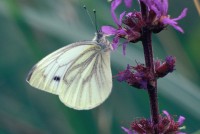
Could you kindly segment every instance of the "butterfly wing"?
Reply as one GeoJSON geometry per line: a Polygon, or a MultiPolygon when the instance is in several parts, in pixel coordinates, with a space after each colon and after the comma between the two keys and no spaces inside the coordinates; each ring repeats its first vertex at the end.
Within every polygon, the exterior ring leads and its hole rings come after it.
{"type": "Polygon", "coordinates": [[[110,51],[104,51],[100,45],[97,45],[97,43],[92,41],[85,41],[71,44],[60,49],[47,56],[34,66],[28,75],[27,80],[32,86],[51,93],[59,95],[60,100],[66,105],[72,108],[81,110],[82,109],[90,109],[95,107],[101,104],[109,95],[111,91],[112,85],[112,78],[110,66],[110,51]]]}

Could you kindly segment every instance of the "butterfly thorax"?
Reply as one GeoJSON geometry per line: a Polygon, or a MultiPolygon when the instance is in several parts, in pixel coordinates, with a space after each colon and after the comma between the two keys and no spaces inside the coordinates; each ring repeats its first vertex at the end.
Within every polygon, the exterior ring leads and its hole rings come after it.
{"type": "Polygon", "coordinates": [[[106,39],[106,36],[101,32],[97,32],[99,33],[95,33],[95,38],[94,36],[93,41],[96,41],[99,46],[101,46],[102,50],[107,51],[109,51],[113,49],[110,42],[106,39]]]}

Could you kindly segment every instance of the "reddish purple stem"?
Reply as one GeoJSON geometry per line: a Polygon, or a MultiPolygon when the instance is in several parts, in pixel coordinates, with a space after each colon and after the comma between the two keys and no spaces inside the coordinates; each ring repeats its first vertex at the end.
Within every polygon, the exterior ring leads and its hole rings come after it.
{"type": "MultiPolygon", "coordinates": [[[[149,70],[150,79],[149,80],[147,86],[148,93],[150,102],[151,116],[152,121],[154,126],[154,134],[158,134],[158,129],[157,125],[159,121],[159,110],[158,105],[157,88],[157,80],[155,74],[153,58],[153,53],[151,37],[152,32],[146,27],[145,26],[142,30],[142,41],[144,52],[145,62],[146,66],[149,70]]],[[[145,20],[147,16],[148,16],[146,11],[147,9],[147,8],[141,1],[141,8],[142,16],[143,16],[145,20]]]]}

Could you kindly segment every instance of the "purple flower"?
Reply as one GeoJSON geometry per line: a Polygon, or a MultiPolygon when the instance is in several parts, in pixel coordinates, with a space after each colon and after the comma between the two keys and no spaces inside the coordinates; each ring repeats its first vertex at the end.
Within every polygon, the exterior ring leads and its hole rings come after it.
{"type": "MultiPolygon", "coordinates": [[[[122,0],[114,0],[112,3],[111,9],[112,7],[114,11],[122,2],[122,0]]],[[[124,4],[125,2],[126,7],[130,8],[132,4],[132,0],[124,0],[124,4]]]]}
{"type": "MultiPolygon", "coordinates": [[[[111,26],[102,26],[101,29],[102,32],[107,35],[111,35],[115,37],[113,37],[112,46],[114,50],[118,47],[120,39],[121,38],[125,39],[125,40],[122,44],[123,48],[123,52],[124,56],[126,52],[126,47],[129,42],[130,42],[134,43],[142,40],[143,33],[143,29],[144,27],[155,33],[157,33],[164,29],[167,25],[170,25],[180,32],[184,33],[183,32],[183,29],[179,26],[177,21],[185,17],[187,12],[187,8],[186,8],[182,11],[181,15],[176,18],[169,18],[171,17],[167,14],[168,12],[168,0],[138,0],[143,3],[147,6],[148,10],[147,15],[145,18],[143,18],[141,12],[134,11],[132,12],[126,13],[125,11],[120,14],[119,19],[117,16],[115,12],[115,11],[120,4],[121,4],[123,0],[114,0],[111,4],[111,13],[113,20],[117,26],[117,28],[115,28],[111,26]]],[[[126,7],[130,7],[132,3],[132,0],[124,0],[126,7]]]]}
{"type": "MultiPolygon", "coordinates": [[[[179,117],[178,121],[175,121],[171,115],[165,110],[163,110],[163,115],[162,113],[159,117],[159,121],[156,127],[158,127],[158,133],[161,134],[186,134],[180,131],[181,126],[185,118],[182,116],[179,117]]],[[[131,126],[130,129],[123,127],[121,128],[128,134],[153,134],[154,132],[154,127],[153,123],[151,119],[141,118],[140,119],[136,119],[136,120],[132,122],[130,126],[131,126]]]]}
{"type": "Polygon", "coordinates": [[[175,69],[174,70],[175,66],[176,58],[172,56],[167,56],[164,62],[162,62],[159,60],[155,61],[154,65],[155,64],[156,77],[158,78],[166,76],[167,74],[173,72],[175,69]]]}
{"type": "Polygon", "coordinates": [[[130,85],[137,88],[142,89],[147,89],[147,82],[149,78],[148,72],[146,68],[141,64],[139,64],[135,67],[131,66],[130,67],[129,64],[125,70],[118,73],[117,76],[117,80],[121,82],[124,81],[130,85]]]}
{"type": "MultiPolygon", "coordinates": [[[[119,42],[120,37],[126,36],[127,33],[126,32],[121,25],[122,25],[122,19],[125,14],[125,12],[121,13],[120,16],[119,21],[115,15],[114,14],[113,18],[118,27],[117,29],[111,26],[103,26],[101,27],[101,31],[107,35],[114,35],[115,37],[114,36],[112,44],[114,51],[117,47],[119,42]]],[[[125,51],[124,52],[125,54],[125,51]]]]}
{"type": "Polygon", "coordinates": [[[170,25],[180,32],[183,33],[184,33],[183,29],[179,26],[178,27],[178,23],[177,21],[185,17],[187,12],[187,8],[185,8],[177,18],[170,18],[170,16],[168,14],[168,0],[139,0],[142,2],[148,7],[149,11],[153,11],[156,15],[156,20],[155,18],[153,23],[156,24],[160,22],[161,23],[165,25],[170,25]]]}
{"type": "Polygon", "coordinates": [[[119,72],[120,73],[116,76],[118,76],[117,79],[119,82],[125,81],[129,79],[131,77],[132,73],[130,70],[130,66],[128,64],[126,70],[119,72]]]}
{"type": "Polygon", "coordinates": [[[183,33],[184,33],[183,29],[179,26],[178,25],[177,21],[185,17],[187,12],[187,8],[185,8],[180,15],[176,18],[171,19],[168,17],[163,18],[162,21],[164,24],[169,25],[170,25],[180,32],[183,33]]]}
{"type": "MultiPolygon", "coordinates": [[[[116,8],[122,3],[122,0],[114,0],[111,4],[111,14],[113,19],[117,26],[117,28],[116,28],[109,26],[102,26],[101,28],[102,32],[108,35],[114,35],[113,41],[112,44],[114,51],[118,46],[120,37],[121,38],[123,38],[127,36],[128,34],[125,28],[122,27],[122,20],[125,14],[125,12],[121,13],[119,19],[118,21],[118,19],[115,12],[116,8]]],[[[127,7],[131,7],[132,3],[132,0],[124,0],[125,4],[127,7]]],[[[126,46],[128,43],[128,41],[124,41],[126,42],[122,43],[123,49],[123,54],[125,55],[126,46]]]]}
{"type": "Polygon", "coordinates": [[[173,72],[175,67],[176,58],[172,56],[167,56],[165,60],[167,65],[168,65],[169,72],[173,72]]]}
{"type": "Polygon", "coordinates": [[[140,40],[141,40],[142,32],[142,28],[143,28],[145,24],[142,18],[141,12],[133,11],[134,12],[130,12],[126,14],[124,19],[123,20],[124,25],[125,23],[125,27],[127,34],[125,38],[129,41],[127,42],[132,42],[134,43],[140,40]]]}
{"type": "Polygon", "coordinates": [[[121,13],[120,16],[119,21],[117,18],[114,12],[112,14],[114,22],[115,22],[118,28],[116,29],[110,26],[102,26],[101,29],[104,34],[109,35],[114,35],[114,36],[113,40],[112,45],[114,49],[115,50],[118,46],[120,38],[122,38],[127,39],[122,43],[123,49],[123,53],[125,56],[126,49],[126,45],[130,42],[136,42],[140,40],[141,38],[142,32],[141,30],[144,24],[143,19],[142,21],[141,13],[139,12],[132,12],[125,14],[125,12],[121,13]],[[124,25],[126,26],[122,26],[122,22],[124,25]],[[124,20],[123,18],[125,15],[125,18],[124,20]]]}
{"type": "MultiPolygon", "coordinates": [[[[185,117],[181,116],[180,115],[178,121],[174,121],[174,120],[170,114],[165,110],[163,110],[163,114],[168,118],[165,118],[164,115],[162,121],[163,119],[163,125],[165,124],[166,126],[166,120],[168,123],[167,124],[167,128],[165,128],[164,132],[168,133],[172,132],[170,133],[175,132],[177,133],[175,134],[186,134],[182,132],[179,132],[179,129],[182,125],[185,119],[185,117]]],[[[165,127],[161,127],[163,128],[165,127]]]]}

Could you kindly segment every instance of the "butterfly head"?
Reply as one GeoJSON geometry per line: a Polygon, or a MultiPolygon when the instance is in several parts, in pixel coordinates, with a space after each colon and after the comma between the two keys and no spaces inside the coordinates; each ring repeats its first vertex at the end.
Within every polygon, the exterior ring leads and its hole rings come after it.
{"type": "Polygon", "coordinates": [[[102,32],[101,31],[96,33],[95,34],[95,38],[94,36],[93,41],[96,41],[98,44],[99,45],[105,50],[107,51],[108,50],[113,50],[111,43],[106,39],[106,35],[102,32]]]}

